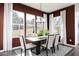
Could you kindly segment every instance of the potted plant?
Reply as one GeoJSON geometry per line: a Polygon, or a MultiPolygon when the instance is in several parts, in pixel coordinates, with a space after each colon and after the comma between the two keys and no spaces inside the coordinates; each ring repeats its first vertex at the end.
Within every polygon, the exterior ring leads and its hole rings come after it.
{"type": "Polygon", "coordinates": [[[43,36],[43,31],[42,30],[37,33],[39,37],[40,36],[43,36]]]}
{"type": "Polygon", "coordinates": [[[37,33],[39,37],[40,36],[47,36],[48,35],[48,31],[46,30],[44,31],[42,30],[37,33]]]}
{"type": "Polygon", "coordinates": [[[44,32],[45,37],[46,36],[48,35],[48,31],[46,29],[44,32]]]}

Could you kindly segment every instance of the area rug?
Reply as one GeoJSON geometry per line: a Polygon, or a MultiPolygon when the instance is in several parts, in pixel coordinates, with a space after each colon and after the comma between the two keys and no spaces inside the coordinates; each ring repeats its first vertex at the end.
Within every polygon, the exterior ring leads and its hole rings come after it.
{"type": "MultiPolygon", "coordinates": [[[[67,46],[61,45],[59,45],[59,50],[55,49],[55,53],[53,53],[53,55],[51,50],[48,51],[48,56],[64,56],[68,54],[68,53],[74,49],[75,48],[67,46]]],[[[34,53],[32,53],[32,56],[46,56],[46,51],[42,50],[44,51],[40,51],[42,52],[38,55],[37,55],[34,53]]],[[[18,53],[17,56],[20,56],[22,54],[18,53]]],[[[29,56],[28,52],[26,55],[29,56]]],[[[22,56],[24,54],[23,52],[22,56]]],[[[35,50],[34,51],[35,53],[35,50]]]]}

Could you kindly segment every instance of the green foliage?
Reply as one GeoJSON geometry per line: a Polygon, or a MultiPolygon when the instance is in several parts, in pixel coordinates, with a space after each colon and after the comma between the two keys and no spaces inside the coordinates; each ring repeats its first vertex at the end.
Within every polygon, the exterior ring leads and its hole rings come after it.
{"type": "Polygon", "coordinates": [[[39,31],[37,34],[39,35],[37,36],[43,36],[43,31],[39,31]]]}
{"type": "Polygon", "coordinates": [[[46,35],[48,35],[48,31],[44,31],[44,35],[48,36],[46,35]]]}
{"type": "Polygon", "coordinates": [[[48,31],[44,31],[42,30],[37,33],[39,37],[40,36],[48,35],[48,31]]]}

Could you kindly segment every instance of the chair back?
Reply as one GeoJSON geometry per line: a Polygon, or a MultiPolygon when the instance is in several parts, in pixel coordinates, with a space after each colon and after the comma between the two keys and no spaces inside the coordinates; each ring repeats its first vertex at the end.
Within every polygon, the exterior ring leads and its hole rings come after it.
{"type": "Polygon", "coordinates": [[[48,39],[46,43],[47,45],[45,46],[49,49],[51,46],[52,48],[55,41],[55,35],[51,35],[53,34],[49,35],[48,34],[48,39]]]}
{"type": "Polygon", "coordinates": [[[60,36],[59,34],[56,34],[55,39],[55,45],[58,45],[60,36]]]}
{"type": "Polygon", "coordinates": [[[20,35],[20,41],[21,47],[23,50],[26,49],[26,44],[25,46],[26,42],[25,39],[23,35],[20,35]]]}
{"type": "MultiPolygon", "coordinates": [[[[21,48],[24,50],[26,50],[26,41],[24,36],[22,35],[20,35],[20,40],[21,48]]],[[[30,55],[28,56],[32,56],[32,54],[31,50],[27,50],[27,53],[30,55]]]]}

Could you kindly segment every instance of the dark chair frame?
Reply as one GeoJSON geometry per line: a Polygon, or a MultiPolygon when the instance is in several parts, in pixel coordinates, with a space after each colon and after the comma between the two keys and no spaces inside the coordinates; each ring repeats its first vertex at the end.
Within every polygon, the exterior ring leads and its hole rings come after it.
{"type": "MultiPolygon", "coordinates": [[[[59,37],[58,41],[59,43],[60,36],[60,34],[55,34],[55,38],[56,40],[56,36],[59,35],[59,37]]],[[[53,46],[54,48],[54,54],[55,52],[55,41],[53,46]]],[[[59,50],[59,44],[57,46],[57,50],[59,50]]]]}
{"type": "MultiPolygon", "coordinates": [[[[44,47],[46,51],[46,55],[48,56],[48,49],[49,37],[50,36],[55,36],[53,35],[55,34],[51,34],[49,35],[48,34],[48,39],[46,41],[46,47],[44,47]]],[[[54,40],[52,44],[52,47],[50,47],[53,55],[54,49],[55,37],[54,38],[54,40]]]]}
{"type": "MultiPolygon", "coordinates": [[[[28,49],[26,49],[26,42],[23,36],[22,36],[24,48],[24,56],[26,56],[26,50],[30,50],[28,49]]],[[[21,57],[22,55],[23,49],[21,47],[21,57]]],[[[30,48],[31,52],[33,48],[30,48]]],[[[35,47],[34,46],[34,48],[35,48],[35,47]]]]}

